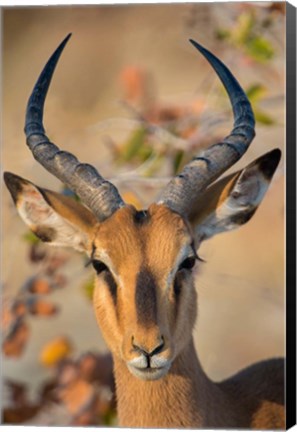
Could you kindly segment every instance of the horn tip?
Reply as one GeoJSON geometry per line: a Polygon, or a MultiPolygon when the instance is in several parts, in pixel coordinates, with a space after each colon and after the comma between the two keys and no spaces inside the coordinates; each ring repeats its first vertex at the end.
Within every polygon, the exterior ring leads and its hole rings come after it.
{"type": "Polygon", "coordinates": [[[72,34],[72,32],[69,32],[65,39],[67,41],[71,38],[72,34]]]}
{"type": "Polygon", "coordinates": [[[67,43],[70,38],[71,38],[72,34],[72,32],[71,32],[69,33],[68,33],[66,37],[65,37],[61,43],[59,48],[64,48],[64,47],[67,43]]]}
{"type": "Polygon", "coordinates": [[[204,49],[199,43],[194,40],[190,38],[189,41],[192,45],[200,51],[205,51],[205,47],[204,49]]]}

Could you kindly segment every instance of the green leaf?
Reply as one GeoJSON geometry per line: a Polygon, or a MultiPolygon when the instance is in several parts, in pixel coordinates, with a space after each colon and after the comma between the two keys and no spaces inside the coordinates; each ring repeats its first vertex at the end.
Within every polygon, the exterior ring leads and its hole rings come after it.
{"type": "Polygon", "coordinates": [[[252,39],[248,41],[247,48],[248,53],[256,60],[264,62],[270,60],[274,55],[274,51],[273,47],[269,41],[261,36],[256,36],[252,38],[252,39]]]}
{"type": "Polygon", "coordinates": [[[153,176],[160,168],[164,163],[164,158],[163,154],[159,154],[155,156],[153,161],[149,165],[143,173],[144,176],[147,177],[153,176]]]}
{"type": "Polygon", "coordinates": [[[144,127],[140,127],[140,128],[134,131],[131,136],[127,143],[126,143],[122,149],[120,159],[123,161],[127,162],[131,161],[134,157],[138,155],[143,146],[145,142],[146,133],[146,129],[144,127]]]}
{"type": "Polygon", "coordinates": [[[94,277],[92,276],[91,278],[84,283],[83,287],[82,287],[85,294],[89,300],[91,300],[93,299],[94,283],[94,277]]]}
{"type": "Polygon", "coordinates": [[[249,100],[253,103],[257,102],[264,96],[266,92],[266,88],[261,84],[253,84],[246,90],[246,94],[247,94],[249,100]]]}
{"type": "Polygon", "coordinates": [[[246,13],[243,13],[238,17],[237,24],[233,31],[233,35],[232,35],[235,41],[240,44],[244,44],[247,43],[248,39],[250,38],[253,27],[254,27],[255,21],[253,14],[249,12],[244,12],[246,13]]]}
{"type": "Polygon", "coordinates": [[[34,245],[40,243],[40,239],[31,231],[27,231],[23,236],[23,239],[28,243],[31,245],[34,245]]]}
{"type": "Polygon", "coordinates": [[[144,144],[139,151],[138,155],[137,156],[140,161],[140,162],[144,162],[152,156],[153,150],[150,145],[144,144]]]}
{"type": "Polygon", "coordinates": [[[115,411],[111,409],[110,408],[103,416],[103,425],[110,426],[117,426],[117,415],[115,411]]]}
{"type": "Polygon", "coordinates": [[[225,40],[229,38],[230,38],[231,34],[232,33],[228,30],[224,29],[217,29],[215,33],[216,38],[220,40],[225,40]]]}
{"type": "Polygon", "coordinates": [[[173,160],[173,172],[174,176],[178,172],[184,157],[184,153],[186,153],[182,150],[178,150],[175,154],[173,160]]]}
{"type": "Polygon", "coordinates": [[[254,109],[255,118],[258,123],[268,126],[275,124],[275,120],[273,118],[262,111],[257,109],[254,109]]]}

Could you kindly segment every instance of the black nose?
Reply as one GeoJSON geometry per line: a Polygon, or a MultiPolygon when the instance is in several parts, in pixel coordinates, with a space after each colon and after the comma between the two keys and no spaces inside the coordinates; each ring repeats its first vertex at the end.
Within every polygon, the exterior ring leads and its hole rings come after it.
{"type": "Polygon", "coordinates": [[[152,349],[151,350],[144,346],[137,343],[137,340],[136,342],[133,336],[132,337],[132,345],[134,350],[140,353],[145,355],[147,357],[151,357],[161,352],[165,344],[164,338],[165,337],[161,336],[160,341],[160,343],[152,349]]]}

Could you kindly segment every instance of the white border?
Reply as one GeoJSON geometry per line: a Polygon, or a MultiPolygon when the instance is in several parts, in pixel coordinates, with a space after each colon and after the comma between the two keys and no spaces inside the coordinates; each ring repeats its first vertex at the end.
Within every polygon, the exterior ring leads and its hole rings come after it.
{"type": "MultiPolygon", "coordinates": [[[[235,2],[240,3],[245,2],[247,3],[251,1],[247,0],[227,0],[229,1],[221,0],[216,0],[215,2],[212,0],[188,0],[184,1],[178,0],[147,0],[143,1],[139,0],[138,1],[134,0],[126,1],[128,0],[88,0],[84,3],[80,0],[66,0],[62,1],[56,0],[39,1],[35,0],[27,1],[0,0],[0,7],[19,7],[42,6],[66,6],[77,5],[81,6],[96,5],[131,4],[151,4],[174,3],[218,3],[235,2]]],[[[129,432],[140,432],[144,431],[143,429],[133,429],[127,428],[123,429],[119,428],[91,427],[61,427],[29,426],[0,425],[0,431],[10,431],[23,432],[29,430],[33,432],[61,432],[59,431],[68,432],[98,432],[98,430],[104,432],[110,432],[122,430],[129,432]]],[[[145,429],[146,432],[164,431],[167,429],[145,429]]],[[[297,0],[291,0],[288,2],[297,8],[297,0]]],[[[293,432],[297,432],[297,425],[289,429],[293,432]]],[[[255,0],[251,3],[267,3],[267,1],[264,2],[255,0]]],[[[204,432],[213,432],[209,429],[204,432]]],[[[203,429],[199,429],[199,432],[203,432],[203,429]]],[[[220,429],[221,432],[225,432],[225,430],[220,429]]],[[[176,429],[170,429],[170,431],[174,431],[176,429]]],[[[240,430],[240,432],[245,432],[244,430],[240,430]]],[[[246,431],[250,432],[250,429],[246,431]]],[[[232,431],[235,432],[234,428],[232,431]]]]}
{"type": "MultiPolygon", "coordinates": [[[[242,2],[251,3],[261,3],[265,4],[268,1],[260,1],[256,0],[252,1],[248,0],[240,0],[242,1],[234,0],[216,0],[215,2],[212,0],[185,0],[187,1],[179,0],[138,0],[100,0],[102,1],[94,0],[87,0],[86,2],[82,2],[82,0],[63,0],[65,1],[54,0],[40,1],[36,0],[26,1],[0,0],[0,6],[10,7],[23,6],[23,7],[30,6],[65,6],[78,5],[82,6],[95,5],[102,5],[107,4],[111,5],[116,4],[147,4],[178,3],[227,3],[231,2],[244,3],[242,2]]],[[[297,0],[292,0],[289,2],[296,7],[297,0]]]]}

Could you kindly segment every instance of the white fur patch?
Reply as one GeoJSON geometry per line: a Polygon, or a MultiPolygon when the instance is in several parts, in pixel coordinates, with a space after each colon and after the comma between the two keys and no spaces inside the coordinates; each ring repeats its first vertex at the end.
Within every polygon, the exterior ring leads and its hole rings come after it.
{"type": "Polygon", "coordinates": [[[51,229],[54,234],[53,238],[50,242],[51,245],[72,247],[80,251],[84,251],[87,243],[87,235],[74,225],[57,213],[46,201],[41,193],[32,185],[24,185],[23,190],[17,202],[17,209],[21,217],[28,226],[34,231],[45,229],[51,229]]]}
{"type": "Polygon", "coordinates": [[[225,201],[211,213],[207,216],[203,222],[197,226],[196,231],[198,240],[204,240],[222,232],[232,230],[238,227],[244,223],[244,217],[240,221],[240,216],[247,215],[258,207],[266,193],[270,183],[263,177],[262,173],[249,173],[243,170],[232,190],[225,201]],[[238,218],[236,221],[236,215],[238,218]]]}

